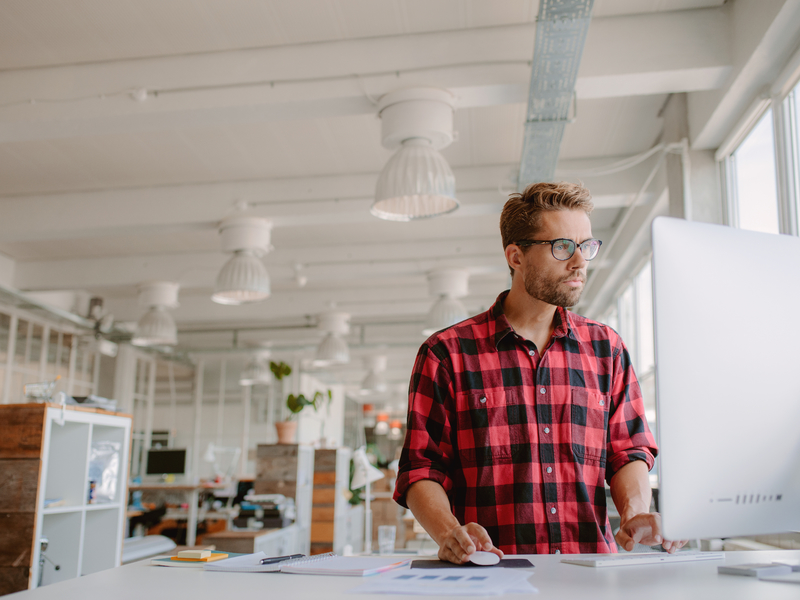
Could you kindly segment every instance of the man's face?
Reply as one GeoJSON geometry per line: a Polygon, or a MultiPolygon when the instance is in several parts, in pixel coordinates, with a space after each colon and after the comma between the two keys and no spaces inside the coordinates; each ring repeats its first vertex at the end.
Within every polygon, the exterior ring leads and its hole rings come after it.
{"type": "MultiPolygon", "coordinates": [[[[577,247],[572,257],[564,261],[557,260],[553,256],[550,245],[535,245],[528,248],[521,258],[521,268],[517,269],[515,276],[522,276],[526,291],[530,296],[548,304],[564,307],[570,307],[576,305],[585,286],[588,264],[577,247]]],[[[591,224],[587,214],[581,210],[560,210],[543,213],[540,229],[530,235],[528,239],[541,240],[549,240],[564,238],[573,240],[577,245],[592,237],[591,224]]]]}

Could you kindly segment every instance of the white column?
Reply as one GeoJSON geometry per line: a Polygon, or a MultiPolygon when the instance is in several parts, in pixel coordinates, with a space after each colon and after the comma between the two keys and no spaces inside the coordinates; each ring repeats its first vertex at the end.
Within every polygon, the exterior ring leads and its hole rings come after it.
{"type": "Polygon", "coordinates": [[[200,442],[203,393],[204,363],[204,359],[200,359],[196,367],[195,380],[195,401],[194,432],[192,450],[192,483],[196,482],[199,476],[199,465],[201,453],[200,442]]]}
{"type": "Polygon", "coordinates": [[[5,368],[6,370],[4,382],[3,397],[3,403],[10,403],[10,391],[11,387],[14,356],[16,349],[16,340],[18,321],[18,317],[13,313],[10,320],[7,349],[7,359],[5,368]]]}
{"type": "Polygon", "coordinates": [[[669,214],[673,217],[691,220],[691,202],[689,149],[688,142],[689,133],[688,116],[688,106],[686,93],[672,94],[663,110],[664,123],[663,140],[666,144],[680,144],[681,148],[680,152],[671,152],[667,155],[666,164],[669,198],[669,214]]]}
{"type": "MultiPolygon", "coordinates": [[[[74,382],[76,367],[78,344],[78,339],[77,335],[73,334],[71,340],[72,340],[70,353],[69,364],[68,379],[67,383],[66,394],[71,396],[74,391],[74,382]]],[[[31,330],[29,327],[29,334],[31,330]]]]}
{"type": "Polygon", "coordinates": [[[251,411],[251,386],[242,386],[243,418],[243,423],[241,443],[240,470],[240,474],[245,474],[247,470],[249,443],[250,415],[251,411]]]}
{"type": "Polygon", "coordinates": [[[223,446],[223,432],[226,384],[226,379],[227,361],[223,359],[221,362],[220,371],[220,376],[218,400],[217,421],[217,431],[215,444],[218,446],[223,446]]]}
{"type": "Polygon", "coordinates": [[[156,381],[156,361],[153,359],[149,359],[147,388],[146,405],[142,459],[145,469],[147,464],[147,457],[152,444],[152,436],[154,413],[155,385],[156,381]]]}
{"type": "Polygon", "coordinates": [[[172,361],[168,361],[168,375],[169,379],[170,393],[169,440],[169,447],[173,447],[175,438],[177,434],[177,406],[176,389],[174,373],[174,366],[172,361]]]}

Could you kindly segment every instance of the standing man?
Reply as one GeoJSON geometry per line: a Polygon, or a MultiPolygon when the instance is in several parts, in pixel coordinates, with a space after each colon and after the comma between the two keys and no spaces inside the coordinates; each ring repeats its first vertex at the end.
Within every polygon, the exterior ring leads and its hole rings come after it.
{"type": "Polygon", "coordinates": [[[509,198],[499,221],[506,259],[512,273],[512,285],[488,311],[433,335],[420,347],[411,380],[407,431],[393,498],[408,508],[439,546],[439,559],[461,564],[477,549],[502,554],[617,552],[607,514],[604,484],[607,480],[622,521],[616,540],[629,551],[637,541],[675,551],[683,544],[662,540],[659,514],[649,512],[651,493],[648,476],[658,450],[647,424],[640,390],[624,342],[611,328],[566,310],[577,303],[586,282],[587,262],[596,257],[602,243],[592,237],[589,215],[594,208],[587,188],[568,183],[538,183],[509,198]]]}

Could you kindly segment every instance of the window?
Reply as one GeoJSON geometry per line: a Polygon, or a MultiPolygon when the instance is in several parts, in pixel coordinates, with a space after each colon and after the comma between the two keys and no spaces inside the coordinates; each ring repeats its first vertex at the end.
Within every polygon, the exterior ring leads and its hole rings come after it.
{"type": "Polygon", "coordinates": [[[641,387],[645,403],[646,417],[653,429],[655,421],[655,384],[654,327],[653,323],[651,261],[648,261],[633,279],[623,290],[601,320],[616,330],[622,338],[628,350],[641,387]]]}
{"type": "Polygon", "coordinates": [[[735,196],[737,218],[736,223],[740,228],[770,233],[780,233],[780,228],[776,174],[775,149],[772,110],[768,109],[731,156],[730,163],[733,169],[733,184],[735,188],[735,196]]]}

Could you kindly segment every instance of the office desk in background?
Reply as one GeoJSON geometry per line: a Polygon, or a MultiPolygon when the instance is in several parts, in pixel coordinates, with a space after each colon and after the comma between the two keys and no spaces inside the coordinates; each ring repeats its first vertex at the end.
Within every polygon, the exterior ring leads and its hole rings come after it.
{"type": "MultiPolygon", "coordinates": [[[[564,555],[524,555],[535,564],[529,581],[540,590],[537,599],[580,600],[674,600],[678,598],[713,600],[798,600],[800,589],[799,585],[759,581],[749,577],[718,575],[717,565],[777,561],[800,561],[800,551],[796,550],[775,551],[727,552],[725,561],[708,561],[596,569],[560,563],[564,555]]],[[[191,598],[195,600],[217,600],[228,597],[245,598],[290,598],[294,600],[353,600],[364,599],[381,600],[387,596],[354,595],[347,592],[363,582],[362,578],[268,573],[261,574],[209,572],[193,569],[175,569],[151,566],[145,561],[116,568],[15,595],[14,600],[106,600],[111,597],[123,600],[141,600],[145,598],[191,598]]],[[[415,595],[414,600],[427,598],[415,595]]]]}
{"type": "Polygon", "coordinates": [[[187,530],[186,545],[190,547],[194,546],[196,541],[196,534],[198,518],[198,512],[199,496],[201,492],[225,489],[226,486],[220,485],[210,485],[154,484],[144,484],[140,485],[132,485],[128,486],[128,492],[139,491],[177,493],[183,493],[189,495],[187,522],[187,530]]]}

